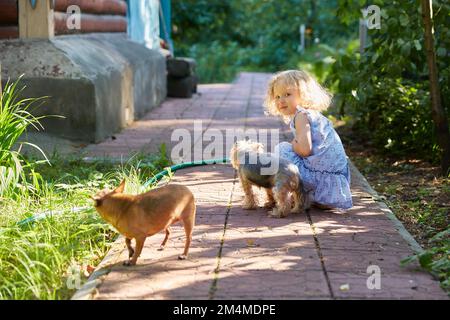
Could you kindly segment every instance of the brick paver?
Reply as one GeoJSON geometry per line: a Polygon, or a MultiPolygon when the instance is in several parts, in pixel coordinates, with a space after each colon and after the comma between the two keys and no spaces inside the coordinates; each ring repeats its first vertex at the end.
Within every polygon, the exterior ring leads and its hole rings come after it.
{"type": "MultiPolygon", "coordinates": [[[[189,260],[179,262],[176,257],[182,252],[184,244],[184,232],[181,225],[174,225],[172,234],[165,251],[156,251],[163,237],[161,233],[147,239],[142,255],[135,267],[123,267],[120,262],[128,257],[126,250],[120,249],[119,262],[103,268],[109,272],[94,292],[95,299],[347,299],[369,298],[384,299],[444,299],[448,298],[434,278],[415,267],[400,268],[400,260],[413,253],[411,246],[400,234],[395,225],[369,193],[362,180],[354,171],[352,177],[353,208],[346,213],[313,209],[306,215],[293,214],[284,219],[269,218],[265,209],[247,211],[240,208],[243,192],[230,165],[211,165],[180,170],[176,173],[173,182],[186,184],[195,194],[197,206],[197,216],[189,260]],[[381,289],[369,289],[367,267],[377,265],[381,272],[381,289]]],[[[173,129],[185,128],[192,133],[194,120],[202,120],[203,131],[214,128],[221,130],[241,128],[280,129],[282,140],[290,140],[290,134],[286,126],[276,119],[265,116],[261,107],[269,74],[243,73],[231,84],[200,85],[199,94],[191,99],[170,99],[111,140],[85,148],[87,155],[94,157],[128,157],[133,151],[154,152],[161,142],[166,142],[169,151],[178,141],[170,142],[173,129]]],[[[192,139],[192,145],[203,148],[211,142],[192,139]]],[[[257,191],[260,201],[264,201],[262,191],[257,191]]],[[[222,156],[227,156],[227,149],[222,156]]]]}

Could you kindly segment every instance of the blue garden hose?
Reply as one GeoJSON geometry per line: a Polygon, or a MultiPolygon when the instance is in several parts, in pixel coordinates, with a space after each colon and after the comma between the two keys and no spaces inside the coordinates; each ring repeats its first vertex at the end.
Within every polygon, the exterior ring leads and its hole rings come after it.
{"type": "MultiPolygon", "coordinates": [[[[169,174],[169,172],[174,172],[178,170],[190,167],[207,165],[212,164],[224,164],[229,162],[229,158],[223,158],[221,159],[216,159],[196,161],[177,164],[170,167],[158,173],[144,184],[144,189],[153,184],[157,182],[161,179],[169,174]]],[[[49,216],[58,215],[63,213],[68,210],[61,210],[59,211],[48,211],[34,215],[21,221],[17,223],[20,226],[30,223],[41,220],[49,216]]],[[[78,212],[86,210],[92,207],[88,206],[84,206],[82,207],[71,208],[71,212],[78,212]]]]}

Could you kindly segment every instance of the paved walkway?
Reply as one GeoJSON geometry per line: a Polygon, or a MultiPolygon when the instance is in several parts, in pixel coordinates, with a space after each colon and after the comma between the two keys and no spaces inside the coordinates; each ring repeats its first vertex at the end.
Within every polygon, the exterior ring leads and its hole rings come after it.
{"type": "MultiPolygon", "coordinates": [[[[392,216],[386,206],[373,200],[373,191],[356,169],[352,168],[352,188],[354,207],[346,213],[313,209],[306,215],[290,215],[284,219],[268,218],[266,210],[245,211],[239,206],[244,194],[230,165],[210,165],[181,170],[176,173],[174,182],[185,184],[194,192],[197,203],[197,218],[189,260],[179,262],[176,257],[183,251],[184,233],[181,225],[175,225],[165,251],[156,251],[163,238],[162,233],[147,239],[142,255],[135,267],[125,267],[120,263],[128,257],[121,237],[84,288],[74,298],[117,299],[344,299],[350,298],[405,299],[448,299],[432,276],[413,267],[400,268],[400,260],[411,254],[416,243],[407,240],[409,235],[392,216]],[[377,265],[381,273],[381,289],[369,289],[367,267],[377,265]]],[[[291,140],[286,126],[278,120],[264,115],[261,106],[269,74],[242,73],[233,84],[200,85],[199,94],[191,99],[170,99],[112,140],[85,148],[88,155],[95,157],[126,157],[132,152],[140,151],[147,152],[157,150],[160,142],[167,142],[169,152],[176,142],[169,142],[173,129],[185,128],[192,132],[194,120],[202,120],[203,129],[214,128],[222,130],[236,128],[281,128],[281,140],[291,140]]],[[[192,145],[202,145],[200,140],[192,141],[192,145]]],[[[262,202],[262,193],[258,192],[262,202]]]]}

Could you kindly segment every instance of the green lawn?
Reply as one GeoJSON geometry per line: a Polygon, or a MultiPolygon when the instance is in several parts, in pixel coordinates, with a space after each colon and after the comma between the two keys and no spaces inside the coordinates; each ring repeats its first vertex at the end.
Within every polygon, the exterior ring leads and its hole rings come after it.
{"type": "Polygon", "coordinates": [[[150,157],[136,157],[131,161],[123,165],[104,162],[85,163],[79,159],[50,159],[51,165],[45,164],[37,165],[34,169],[42,177],[38,190],[29,190],[25,187],[17,188],[13,196],[0,198],[0,299],[69,299],[76,290],[76,284],[83,284],[94,267],[100,262],[117,236],[116,232],[97,215],[89,196],[98,190],[106,187],[111,188],[118,185],[122,178],[127,178],[127,192],[133,193],[142,192],[141,186],[156,173],[169,164],[165,156],[157,155],[150,157]],[[22,225],[17,223],[36,214],[50,210],[54,212],[63,211],[63,214],[57,214],[45,219],[22,225]],[[73,208],[87,207],[77,213],[73,208]]]}

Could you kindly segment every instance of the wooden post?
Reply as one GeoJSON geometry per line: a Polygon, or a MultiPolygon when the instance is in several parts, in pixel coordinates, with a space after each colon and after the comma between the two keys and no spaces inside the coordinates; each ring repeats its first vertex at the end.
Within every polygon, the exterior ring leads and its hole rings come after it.
{"type": "Polygon", "coordinates": [[[367,41],[367,29],[366,20],[360,19],[359,22],[359,30],[360,50],[360,54],[363,55],[363,53],[364,53],[367,41]]]}
{"type": "Polygon", "coordinates": [[[33,8],[30,0],[23,0],[19,1],[19,32],[20,38],[38,38],[49,39],[54,37],[54,13],[52,3],[53,0],[36,0],[35,4],[35,8],[33,8]]]}
{"type": "Polygon", "coordinates": [[[303,53],[305,50],[305,24],[301,24],[299,29],[300,37],[300,43],[298,47],[298,52],[303,53]]]}

